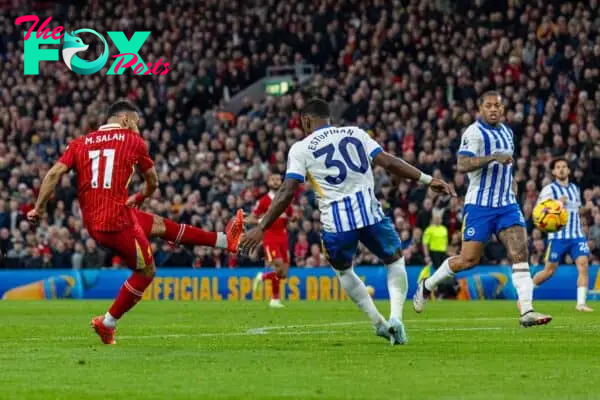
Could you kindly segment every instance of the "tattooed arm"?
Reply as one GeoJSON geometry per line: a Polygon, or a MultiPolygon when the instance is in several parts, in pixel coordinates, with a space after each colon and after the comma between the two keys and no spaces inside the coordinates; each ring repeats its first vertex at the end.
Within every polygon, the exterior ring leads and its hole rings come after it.
{"type": "Polygon", "coordinates": [[[512,161],[512,157],[507,155],[499,154],[489,156],[477,157],[467,156],[459,154],[457,160],[457,171],[462,173],[466,173],[474,171],[481,168],[485,166],[491,162],[496,161],[503,164],[510,164],[512,161]]]}

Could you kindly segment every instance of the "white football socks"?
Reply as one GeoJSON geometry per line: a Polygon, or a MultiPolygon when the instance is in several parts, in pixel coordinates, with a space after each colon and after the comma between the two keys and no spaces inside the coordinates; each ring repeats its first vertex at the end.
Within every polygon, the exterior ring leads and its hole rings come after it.
{"type": "Polygon", "coordinates": [[[364,283],[356,274],[352,268],[342,271],[336,270],[336,273],[342,286],[346,293],[361,310],[367,314],[375,326],[385,322],[384,318],[377,309],[364,283]]]}
{"type": "Polygon", "coordinates": [[[387,283],[390,301],[390,318],[395,318],[402,321],[403,311],[403,306],[406,299],[408,287],[404,258],[401,258],[396,261],[388,265],[387,266],[387,283]]]}
{"type": "Polygon", "coordinates": [[[434,291],[440,283],[449,278],[453,277],[456,274],[450,269],[449,262],[450,258],[446,258],[443,262],[440,267],[436,270],[434,274],[425,280],[424,287],[429,291],[434,291]]]}
{"type": "Polygon", "coordinates": [[[217,248],[225,249],[228,247],[228,243],[226,234],[222,232],[217,232],[217,236],[215,246],[217,248]]]}
{"type": "Polygon", "coordinates": [[[580,306],[584,305],[586,304],[587,296],[587,291],[588,291],[587,287],[582,287],[584,286],[580,287],[577,287],[577,305],[580,306]]]}
{"type": "Polygon", "coordinates": [[[521,263],[513,264],[512,281],[517,293],[521,314],[524,314],[534,309],[533,308],[532,304],[533,300],[533,282],[529,268],[529,264],[525,262],[521,263]]]}
{"type": "Polygon", "coordinates": [[[108,312],[106,312],[103,322],[104,326],[108,328],[115,328],[116,326],[117,320],[108,312]]]}

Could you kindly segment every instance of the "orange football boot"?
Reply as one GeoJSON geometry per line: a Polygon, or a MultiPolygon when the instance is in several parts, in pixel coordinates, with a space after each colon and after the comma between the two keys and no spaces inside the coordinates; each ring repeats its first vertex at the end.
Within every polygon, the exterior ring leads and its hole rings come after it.
{"type": "Polygon", "coordinates": [[[115,334],[116,328],[111,328],[104,326],[103,322],[105,317],[103,316],[99,316],[92,319],[91,324],[92,327],[101,339],[102,343],[110,345],[116,344],[115,338],[115,334]]]}
{"type": "Polygon", "coordinates": [[[228,244],[227,250],[231,253],[237,253],[240,240],[244,230],[244,215],[243,210],[239,209],[236,214],[234,218],[228,223],[226,229],[226,233],[228,244]]]}

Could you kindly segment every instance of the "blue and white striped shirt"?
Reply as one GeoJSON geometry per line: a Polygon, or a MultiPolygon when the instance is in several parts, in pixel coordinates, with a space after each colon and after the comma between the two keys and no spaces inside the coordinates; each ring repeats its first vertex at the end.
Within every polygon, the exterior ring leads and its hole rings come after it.
{"type": "Polygon", "coordinates": [[[363,130],[355,126],[345,126],[339,127],[323,126],[292,146],[288,155],[288,162],[286,177],[303,182],[306,178],[316,191],[324,232],[348,232],[378,223],[385,217],[380,204],[374,193],[374,179],[371,165],[372,161],[383,149],[363,130]]]}
{"type": "MultiPolygon", "coordinates": [[[[464,203],[485,207],[497,208],[517,203],[516,197],[512,189],[513,175],[513,168],[512,164],[505,165],[494,161],[479,169],[468,173],[469,185],[464,203]]],[[[512,156],[515,150],[512,130],[504,124],[493,126],[479,120],[470,125],[463,134],[458,154],[463,156],[480,157],[501,154],[512,156]]]]}
{"type": "Polygon", "coordinates": [[[576,239],[585,238],[581,225],[581,221],[579,211],[582,205],[580,190],[576,184],[568,183],[565,187],[556,181],[555,181],[543,188],[539,196],[538,203],[545,200],[550,199],[558,200],[562,197],[566,197],[567,199],[565,206],[569,214],[569,219],[567,225],[561,230],[548,235],[548,239],[576,239]]]}

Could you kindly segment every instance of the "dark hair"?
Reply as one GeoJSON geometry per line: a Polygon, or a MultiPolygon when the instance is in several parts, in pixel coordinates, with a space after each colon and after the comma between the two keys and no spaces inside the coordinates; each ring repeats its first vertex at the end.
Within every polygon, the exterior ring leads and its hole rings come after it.
{"type": "Polygon", "coordinates": [[[486,98],[489,97],[500,97],[501,101],[502,100],[502,96],[499,92],[494,90],[490,90],[483,93],[478,100],[478,106],[481,106],[486,98]]]}
{"type": "Polygon", "coordinates": [[[127,100],[118,100],[109,107],[108,114],[109,118],[113,117],[121,113],[135,113],[133,112],[139,113],[138,108],[131,102],[127,100]]]}
{"type": "Polygon", "coordinates": [[[315,98],[308,101],[302,109],[301,112],[304,115],[309,115],[314,117],[321,118],[325,119],[330,117],[330,111],[329,106],[327,102],[319,98],[315,98]]]}
{"type": "Polygon", "coordinates": [[[569,164],[566,158],[561,156],[559,157],[557,157],[552,160],[550,166],[551,170],[554,170],[555,167],[558,162],[565,162],[569,167],[569,164]]]}

